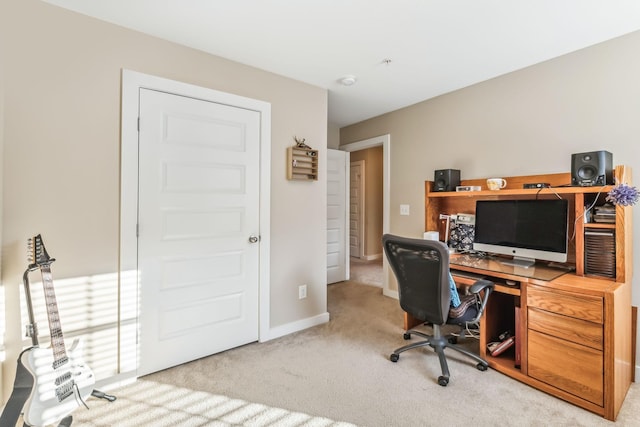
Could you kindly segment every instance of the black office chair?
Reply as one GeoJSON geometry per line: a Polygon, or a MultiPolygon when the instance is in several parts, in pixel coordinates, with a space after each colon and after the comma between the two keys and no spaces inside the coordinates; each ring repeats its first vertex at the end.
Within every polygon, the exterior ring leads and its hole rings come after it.
{"type": "Polygon", "coordinates": [[[397,280],[400,305],[405,312],[418,319],[432,325],[433,335],[431,336],[414,329],[407,330],[404,334],[404,340],[410,339],[412,334],[419,335],[427,340],[416,342],[397,349],[389,356],[392,362],[398,362],[400,353],[410,349],[427,346],[432,347],[439,357],[442,373],[438,378],[439,385],[446,386],[450,376],[444,350],[450,348],[469,356],[477,362],[476,368],[484,372],[488,366],[488,362],[478,355],[456,345],[457,337],[453,335],[441,335],[441,325],[454,324],[466,329],[470,325],[477,325],[481,317],[494,284],[487,280],[478,280],[469,289],[469,296],[460,297],[466,301],[469,297],[473,299],[463,312],[454,317],[450,316],[450,303],[451,293],[449,285],[449,251],[446,245],[439,241],[408,238],[385,234],[382,239],[384,251],[397,280]]]}

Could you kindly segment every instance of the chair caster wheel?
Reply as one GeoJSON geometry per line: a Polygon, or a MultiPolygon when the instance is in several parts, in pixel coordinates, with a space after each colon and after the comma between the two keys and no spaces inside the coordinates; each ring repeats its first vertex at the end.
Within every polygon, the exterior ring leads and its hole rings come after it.
{"type": "Polygon", "coordinates": [[[438,379],[438,384],[443,387],[448,385],[449,380],[450,379],[444,376],[439,376],[438,379]]]}
{"type": "Polygon", "coordinates": [[[488,366],[481,363],[478,363],[476,366],[476,368],[480,371],[486,371],[488,368],[488,366]]]}
{"type": "Polygon", "coordinates": [[[411,339],[411,334],[406,332],[405,332],[403,336],[404,340],[408,340],[411,339]]]}
{"type": "Polygon", "coordinates": [[[451,344],[457,344],[458,340],[458,338],[454,336],[448,338],[448,342],[451,344]]]}
{"type": "Polygon", "coordinates": [[[395,363],[396,362],[399,360],[399,354],[394,353],[390,355],[390,360],[395,363]]]}

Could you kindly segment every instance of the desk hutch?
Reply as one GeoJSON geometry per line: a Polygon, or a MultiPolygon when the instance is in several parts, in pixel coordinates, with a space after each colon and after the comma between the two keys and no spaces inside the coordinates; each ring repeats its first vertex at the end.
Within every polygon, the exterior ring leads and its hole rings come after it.
{"type": "MultiPolygon", "coordinates": [[[[425,230],[439,230],[440,214],[475,213],[475,200],[554,198],[561,197],[569,200],[569,266],[575,268],[570,271],[539,263],[529,268],[509,266],[499,262],[499,258],[457,254],[451,256],[451,271],[459,286],[469,285],[479,278],[487,278],[496,284],[480,325],[480,354],[487,359],[492,368],[515,379],[611,420],[615,420],[632,381],[635,367],[635,329],[632,325],[631,290],[632,282],[632,213],[630,207],[615,206],[615,223],[586,222],[585,207],[603,205],[607,194],[614,186],[570,187],[571,173],[506,177],[507,188],[495,191],[486,190],[485,179],[463,180],[460,185],[481,186],[482,191],[466,192],[434,192],[432,181],[425,182],[425,230]],[[607,277],[592,273],[585,264],[585,254],[593,255],[594,248],[585,243],[585,235],[594,230],[610,230],[615,237],[611,240],[615,257],[614,271],[607,277]],[[499,334],[507,330],[516,335],[516,345],[496,357],[489,356],[486,348],[489,342],[496,341],[499,334]],[[523,189],[523,183],[548,182],[553,188],[523,189]]],[[[631,184],[631,169],[624,166],[617,166],[614,175],[617,183],[631,184]]],[[[405,314],[405,328],[409,328],[420,322],[405,314]]]]}

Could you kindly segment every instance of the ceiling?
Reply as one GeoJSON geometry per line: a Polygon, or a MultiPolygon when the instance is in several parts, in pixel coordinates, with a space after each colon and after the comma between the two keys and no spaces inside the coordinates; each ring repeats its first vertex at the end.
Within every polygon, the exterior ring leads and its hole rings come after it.
{"type": "Polygon", "coordinates": [[[44,0],[50,3],[129,28],[327,89],[329,124],[342,127],[574,51],[640,29],[640,1],[635,0],[207,0],[44,0]],[[346,75],[354,75],[357,81],[352,86],[343,86],[338,80],[346,75]]]}

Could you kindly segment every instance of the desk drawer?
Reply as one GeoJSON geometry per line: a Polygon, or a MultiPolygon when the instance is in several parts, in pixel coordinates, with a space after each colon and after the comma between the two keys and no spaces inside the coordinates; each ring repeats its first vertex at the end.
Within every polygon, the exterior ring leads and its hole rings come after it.
{"type": "Polygon", "coordinates": [[[539,332],[599,350],[603,351],[603,328],[602,324],[591,322],[549,312],[534,308],[529,306],[528,311],[528,328],[539,332]]]}
{"type": "Polygon", "coordinates": [[[528,307],[535,307],[550,312],[572,317],[578,319],[589,321],[602,324],[604,319],[603,310],[603,298],[589,295],[583,295],[544,289],[544,288],[536,286],[527,286],[527,303],[528,307]]]}
{"type": "Polygon", "coordinates": [[[555,387],[600,406],[604,404],[603,392],[604,388],[603,363],[603,352],[584,346],[546,335],[529,329],[528,334],[528,375],[555,387]]]}

